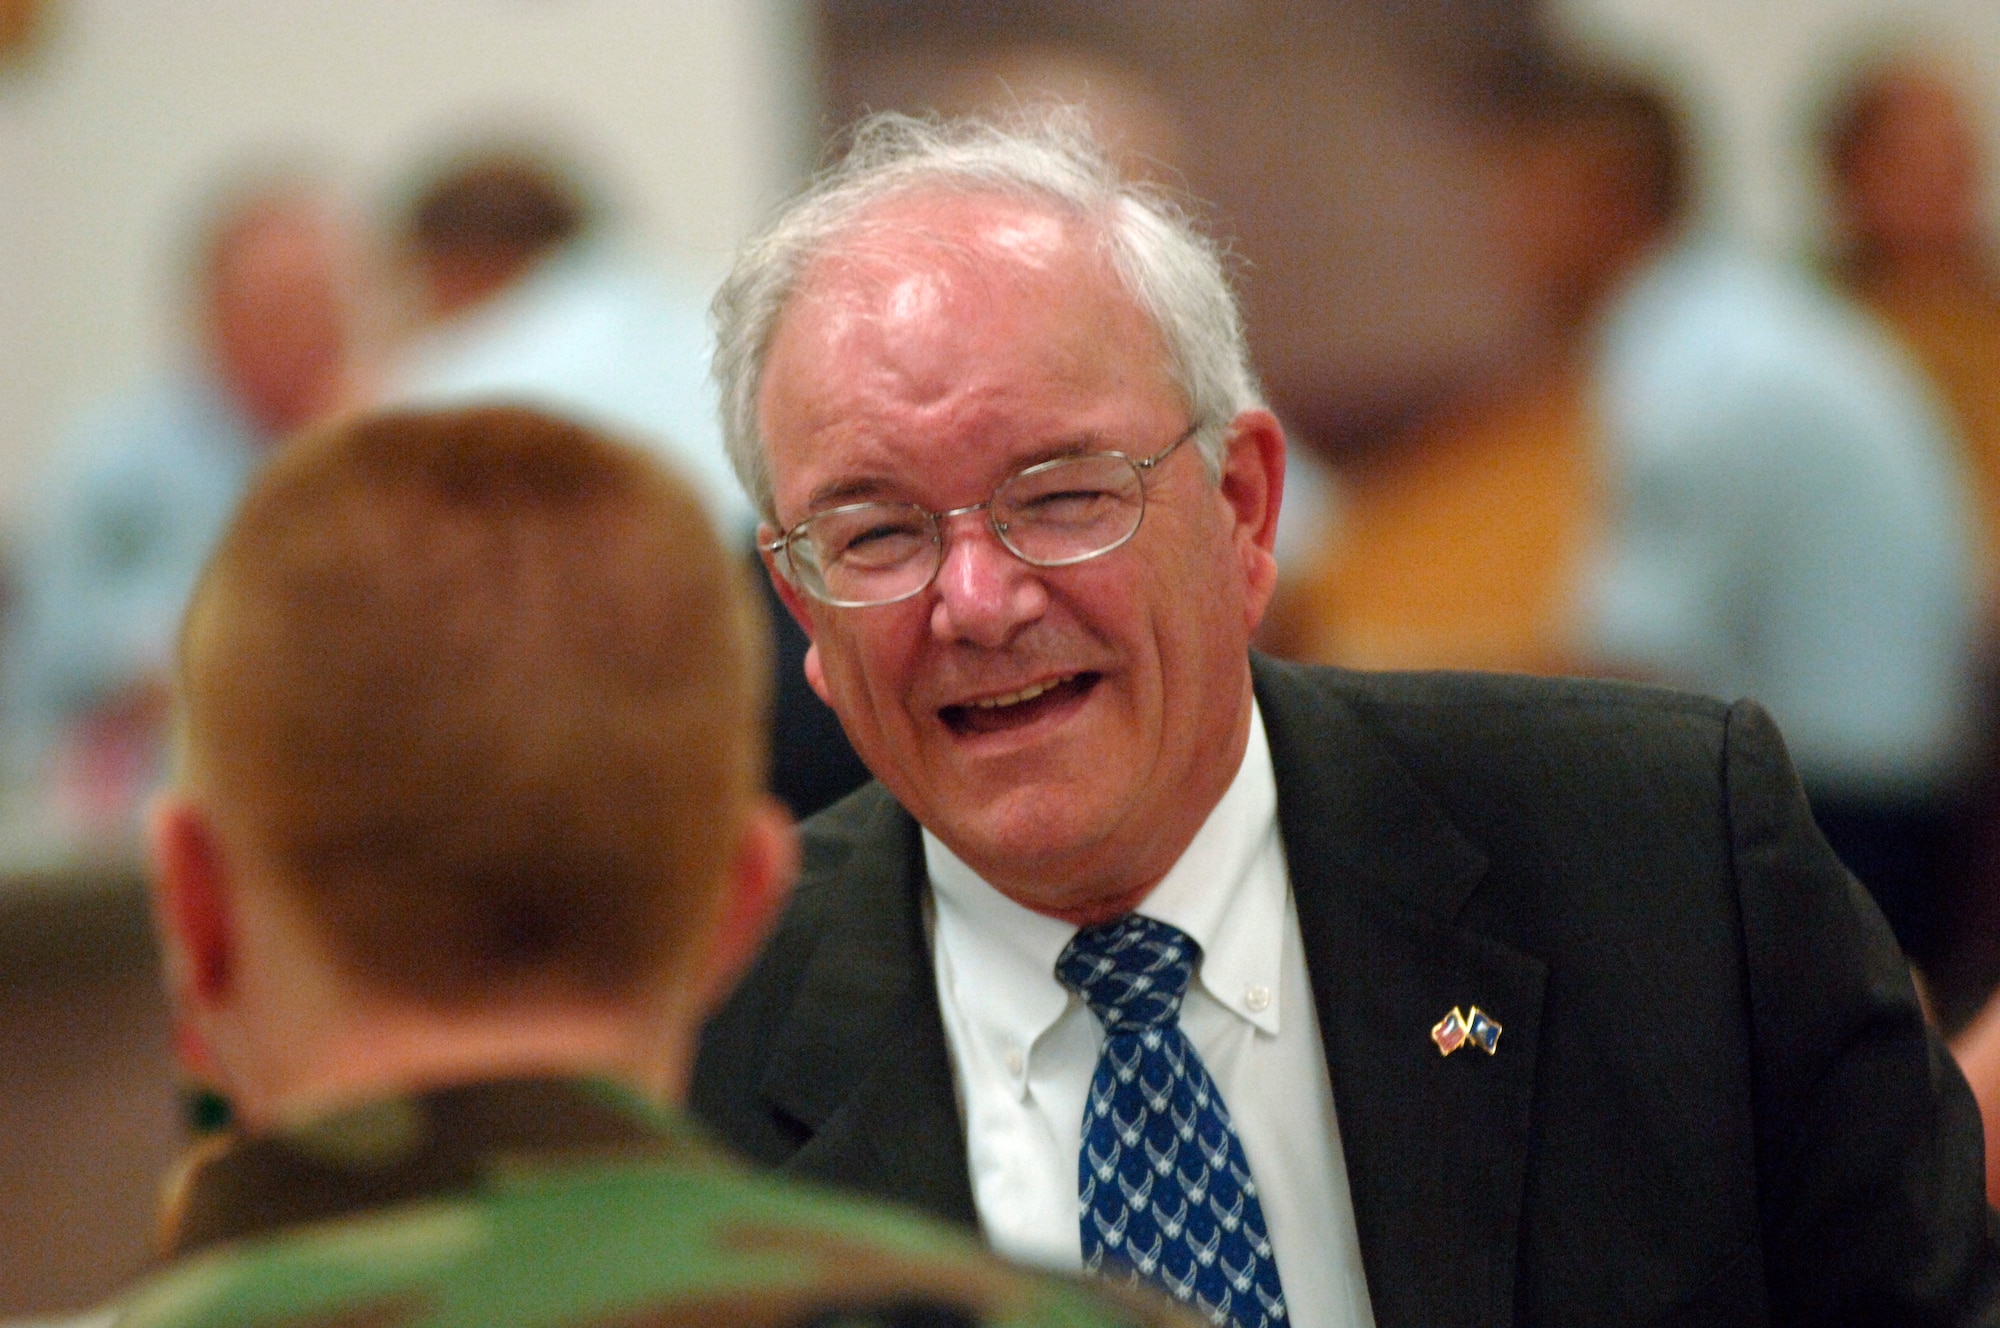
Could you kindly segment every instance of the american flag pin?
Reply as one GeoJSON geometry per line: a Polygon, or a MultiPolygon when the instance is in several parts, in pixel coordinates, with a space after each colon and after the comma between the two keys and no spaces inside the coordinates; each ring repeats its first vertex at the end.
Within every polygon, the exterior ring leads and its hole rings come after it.
{"type": "Polygon", "coordinates": [[[1455,1007],[1430,1029],[1430,1037],[1437,1046],[1442,1056],[1448,1056],[1465,1044],[1470,1034],[1465,1016],[1455,1007]]]}
{"type": "Polygon", "coordinates": [[[1466,1029],[1468,1038],[1490,1055],[1495,1053],[1502,1028],[1500,1024],[1474,1005],[1468,1015],[1466,1029]]]}

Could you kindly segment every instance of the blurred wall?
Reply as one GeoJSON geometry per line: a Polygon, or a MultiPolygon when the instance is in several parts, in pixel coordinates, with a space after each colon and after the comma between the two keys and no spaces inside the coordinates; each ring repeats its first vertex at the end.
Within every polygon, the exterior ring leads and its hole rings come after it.
{"type": "MultiPolygon", "coordinates": [[[[1827,79],[1836,78],[1864,40],[1903,33],[1953,54],[1964,72],[1967,91],[1981,97],[1991,164],[2000,168],[2000,3],[1990,0],[1617,0],[1545,0],[1554,28],[1596,49],[1652,61],[1682,81],[1708,157],[1705,176],[1717,217],[1772,252],[1793,253],[1811,244],[1819,227],[1818,186],[1808,153],[1807,118],[1827,79]]],[[[1991,171],[1992,215],[2000,217],[2000,170],[1991,171]]]]}
{"type": "Polygon", "coordinates": [[[307,165],[322,165],[371,204],[408,162],[455,128],[493,123],[546,131],[580,148],[649,250],[712,270],[761,211],[787,189],[808,152],[807,9],[788,0],[282,0],[44,0],[44,35],[25,61],[0,70],[0,522],[18,512],[22,483],[75,410],[154,363],[174,339],[178,266],[187,206],[219,171],[247,158],[302,156],[307,165]]]}

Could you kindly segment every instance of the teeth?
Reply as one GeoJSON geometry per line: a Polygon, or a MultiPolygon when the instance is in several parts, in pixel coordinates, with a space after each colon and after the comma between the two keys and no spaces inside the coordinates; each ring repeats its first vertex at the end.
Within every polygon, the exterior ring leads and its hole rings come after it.
{"type": "Polygon", "coordinates": [[[969,703],[972,708],[989,710],[1017,704],[1033,699],[1072,679],[1076,675],[1066,675],[1047,682],[1036,684],[1015,692],[991,698],[976,700],[969,703]]]}

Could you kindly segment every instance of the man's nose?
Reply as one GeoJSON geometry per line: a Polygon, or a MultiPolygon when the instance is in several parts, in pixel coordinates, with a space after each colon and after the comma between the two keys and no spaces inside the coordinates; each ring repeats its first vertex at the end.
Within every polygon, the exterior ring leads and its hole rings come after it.
{"type": "Polygon", "coordinates": [[[1006,645],[1019,630],[1039,619],[1047,608],[1048,594],[1039,572],[1005,547],[995,533],[984,511],[958,513],[947,522],[942,562],[934,583],[935,595],[931,618],[932,633],[940,640],[996,648],[1006,645]]]}

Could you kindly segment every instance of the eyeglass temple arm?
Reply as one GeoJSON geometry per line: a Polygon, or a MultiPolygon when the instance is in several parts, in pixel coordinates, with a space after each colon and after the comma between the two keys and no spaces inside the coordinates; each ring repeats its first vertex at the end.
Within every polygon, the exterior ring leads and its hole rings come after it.
{"type": "Polygon", "coordinates": [[[1165,447],[1151,457],[1134,459],[1133,464],[1143,472],[1148,472],[1157,466],[1182,445],[1198,434],[1205,425],[1205,421],[1197,420],[1189,425],[1187,429],[1165,447]]]}

